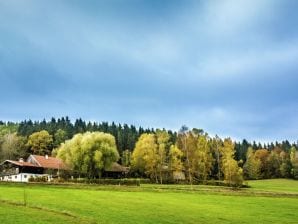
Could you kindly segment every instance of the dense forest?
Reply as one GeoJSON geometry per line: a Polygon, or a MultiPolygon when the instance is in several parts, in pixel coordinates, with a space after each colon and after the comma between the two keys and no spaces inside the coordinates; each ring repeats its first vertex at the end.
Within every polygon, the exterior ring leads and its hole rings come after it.
{"type": "Polygon", "coordinates": [[[204,130],[195,128],[189,129],[184,126],[177,132],[170,130],[146,129],[132,125],[103,122],[87,122],[81,119],[77,119],[73,122],[67,117],[63,117],[58,119],[53,118],[50,120],[35,121],[27,120],[20,122],[6,122],[0,121],[0,157],[1,161],[8,159],[17,159],[21,157],[26,158],[30,153],[39,154],[50,154],[67,140],[71,139],[76,135],[80,133],[93,132],[102,132],[111,134],[115,140],[115,145],[119,155],[118,162],[123,165],[132,167],[131,176],[146,176],[156,180],[156,182],[161,182],[168,178],[164,174],[164,167],[171,167],[172,170],[184,170],[189,181],[191,182],[197,180],[204,181],[210,179],[220,179],[224,176],[225,164],[230,168],[234,166],[236,175],[232,176],[236,179],[239,171],[245,179],[278,178],[276,177],[294,178],[298,178],[297,143],[291,143],[287,140],[280,142],[272,142],[265,144],[244,140],[240,142],[236,142],[229,139],[221,139],[217,136],[211,137],[204,130]],[[156,149],[153,155],[146,153],[149,144],[156,149]]]}

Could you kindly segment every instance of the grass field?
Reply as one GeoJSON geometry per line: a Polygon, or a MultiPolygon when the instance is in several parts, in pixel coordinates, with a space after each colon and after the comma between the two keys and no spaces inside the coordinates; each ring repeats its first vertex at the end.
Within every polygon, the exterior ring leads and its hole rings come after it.
{"type": "Polygon", "coordinates": [[[93,186],[75,185],[68,186],[30,185],[24,186],[20,184],[0,184],[0,223],[74,223],[123,223],[127,224],[134,223],[207,223],[213,224],[220,223],[297,223],[298,217],[298,182],[291,180],[262,180],[248,182],[253,187],[236,191],[223,187],[201,186],[194,186],[191,190],[190,186],[180,185],[143,185],[139,187],[109,186],[93,186]],[[24,188],[27,201],[27,206],[22,206],[24,199],[24,188]]]}

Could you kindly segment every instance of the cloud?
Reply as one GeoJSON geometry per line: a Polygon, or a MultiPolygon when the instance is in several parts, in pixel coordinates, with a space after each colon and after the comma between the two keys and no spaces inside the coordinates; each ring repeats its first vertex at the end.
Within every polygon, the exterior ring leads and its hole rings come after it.
{"type": "Polygon", "coordinates": [[[224,0],[220,1],[190,1],[182,3],[178,1],[108,1],[47,1],[42,3],[36,0],[20,1],[0,1],[0,19],[7,22],[0,24],[0,80],[2,87],[0,91],[0,116],[4,119],[16,119],[37,118],[66,115],[88,119],[133,123],[139,125],[164,127],[177,129],[183,124],[193,127],[201,127],[213,134],[229,135],[238,139],[245,138],[265,140],[287,138],[296,141],[298,133],[295,128],[298,94],[296,84],[298,80],[297,74],[298,44],[298,18],[294,1],[253,1],[224,0]]]}

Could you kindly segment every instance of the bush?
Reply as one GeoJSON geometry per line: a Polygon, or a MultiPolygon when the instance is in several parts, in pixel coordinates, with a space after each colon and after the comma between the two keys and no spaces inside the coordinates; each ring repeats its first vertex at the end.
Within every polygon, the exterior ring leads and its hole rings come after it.
{"type": "Polygon", "coordinates": [[[48,182],[48,177],[46,176],[39,176],[35,177],[31,176],[28,180],[30,182],[48,182]]]}
{"type": "Polygon", "coordinates": [[[72,183],[90,184],[108,185],[117,185],[134,186],[140,186],[141,181],[139,180],[141,179],[74,179],[66,181],[72,183]]]}

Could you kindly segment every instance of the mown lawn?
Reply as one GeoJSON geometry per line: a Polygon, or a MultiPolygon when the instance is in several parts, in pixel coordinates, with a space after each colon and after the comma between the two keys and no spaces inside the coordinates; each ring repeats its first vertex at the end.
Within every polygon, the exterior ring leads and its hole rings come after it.
{"type": "Polygon", "coordinates": [[[266,191],[276,192],[289,193],[297,193],[298,195],[298,182],[297,180],[281,179],[270,179],[266,180],[262,180],[250,181],[248,182],[251,187],[255,190],[266,191]]]}
{"type": "MultiPolygon", "coordinates": [[[[282,195],[283,189],[279,188],[278,195],[270,194],[266,196],[259,196],[250,193],[255,190],[259,191],[262,185],[266,185],[266,181],[252,182],[253,189],[235,191],[219,187],[197,186],[191,191],[189,186],[165,186],[146,185],[139,187],[114,187],[108,186],[100,187],[94,186],[77,188],[65,186],[46,186],[36,185],[24,186],[27,197],[27,206],[15,206],[10,203],[23,203],[24,197],[24,189],[23,185],[0,184],[0,223],[104,223],[123,223],[127,224],[134,223],[196,223],[206,223],[210,224],[223,223],[297,223],[298,217],[298,196],[295,194],[291,196],[282,195]]],[[[286,185],[285,192],[295,188],[297,182],[289,180],[280,180],[286,185]]],[[[278,189],[279,181],[272,181],[266,191],[278,189]]]]}
{"type": "Polygon", "coordinates": [[[35,223],[49,224],[56,223],[73,224],[88,223],[87,220],[79,220],[75,217],[72,217],[68,215],[61,213],[61,214],[54,211],[50,211],[42,210],[35,208],[26,207],[22,206],[18,206],[6,203],[0,203],[0,223],[3,224],[14,224],[35,223]]]}

